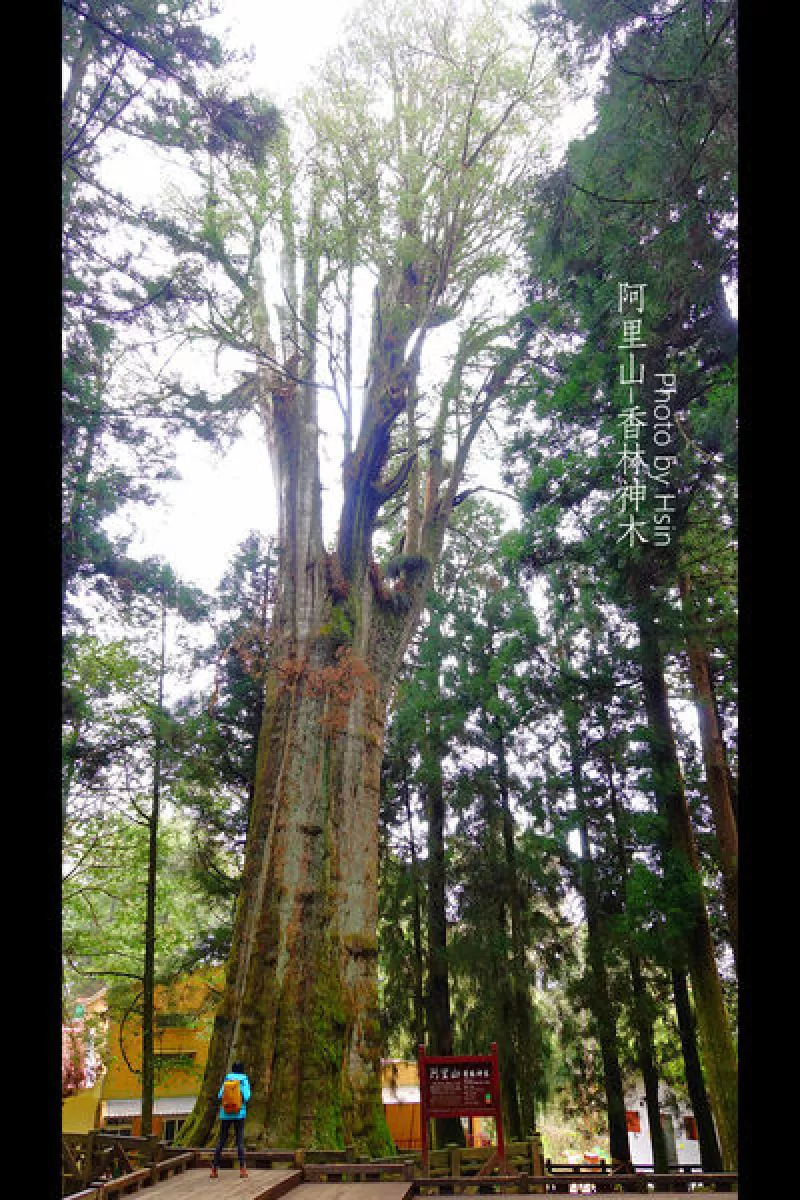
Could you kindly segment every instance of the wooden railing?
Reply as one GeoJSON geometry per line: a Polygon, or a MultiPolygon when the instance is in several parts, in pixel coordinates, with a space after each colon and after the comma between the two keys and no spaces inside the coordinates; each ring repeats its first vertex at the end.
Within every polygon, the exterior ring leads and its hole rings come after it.
{"type": "Polygon", "coordinates": [[[685,1174],[634,1174],[591,1172],[574,1169],[571,1173],[544,1174],[497,1175],[481,1177],[416,1177],[414,1184],[414,1195],[423,1196],[472,1193],[491,1194],[500,1191],[503,1195],[568,1194],[572,1185],[580,1185],[582,1189],[591,1187],[594,1194],[650,1194],[651,1186],[655,1192],[689,1192],[695,1188],[712,1189],[720,1194],[737,1190],[738,1174],[733,1172],[685,1174]]]}
{"type": "MultiPolygon", "coordinates": [[[[97,1197],[101,1188],[110,1188],[119,1181],[127,1181],[132,1184],[133,1178],[139,1179],[143,1172],[148,1181],[163,1177],[189,1165],[185,1152],[154,1137],[137,1137],[106,1133],[99,1130],[93,1130],[86,1134],[62,1134],[62,1195],[69,1196],[74,1200],[87,1194],[97,1197]]],[[[104,1195],[126,1194],[118,1189],[105,1191],[104,1195]]],[[[192,1151],[187,1158],[194,1159],[192,1151]]]]}
{"type": "Polygon", "coordinates": [[[354,1182],[403,1180],[409,1182],[414,1180],[414,1162],[410,1159],[402,1160],[384,1159],[375,1161],[349,1162],[327,1162],[311,1164],[306,1163],[303,1168],[303,1182],[354,1182]]]}
{"type": "MultiPolygon", "coordinates": [[[[539,1152],[529,1143],[510,1143],[505,1164],[501,1167],[492,1161],[493,1148],[452,1147],[431,1153],[426,1175],[417,1155],[407,1154],[377,1160],[358,1158],[350,1147],[341,1151],[308,1151],[288,1149],[245,1150],[247,1165],[265,1169],[281,1166],[301,1171],[303,1181],[354,1182],[401,1180],[410,1183],[409,1195],[420,1196],[474,1194],[568,1194],[572,1185],[590,1186],[593,1193],[641,1194],[666,1191],[692,1193],[697,1187],[727,1194],[737,1189],[737,1172],[705,1172],[691,1165],[664,1174],[647,1171],[626,1175],[603,1160],[595,1164],[558,1164],[547,1161],[545,1169],[530,1169],[539,1152]]],[[[86,1135],[63,1134],[64,1159],[63,1194],[71,1200],[112,1200],[116,1197],[133,1194],[175,1174],[210,1164],[213,1147],[183,1150],[151,1138],[139,1138],[93,1131],[86,1135]]],[[[233,1162],[235,1150],[225,1150],[222,1159],[233,1162]]]]}
{"type": "MultiPolygon", "coordinates": [[[[487,1165],[496,1155],[496,1147],[464,1147],[452,1145],[444,1149],[430,1151],[427,1174],[432,1177],[441,1176],[449,1176],[476,1175],[485,1169],[487,1165]]],[[[505,1148],[507,1170],[510,1174],[543,1172],[544,1168],[538,1139],[531,1139],[507,1142],[505,1148]]],[[[415,1161],[421,1162],[421,1155],[413,1155],[415,1161]]]]}

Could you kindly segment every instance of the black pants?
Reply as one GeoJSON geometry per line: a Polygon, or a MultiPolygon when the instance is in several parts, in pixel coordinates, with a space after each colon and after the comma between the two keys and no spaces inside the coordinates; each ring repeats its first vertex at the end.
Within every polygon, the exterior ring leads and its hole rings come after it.
{"type": "Polygon", "coordinates": [[[244,1136],[244,1130],[245,1118],[220,1118],[220,1129],[214,1153],[213,1163],[216,1168],[220,1166],[222,1150],[227,1143],[229,1128],[233,1127],[235,1135],[240,1168],[245,1167],[244,1136]]]}

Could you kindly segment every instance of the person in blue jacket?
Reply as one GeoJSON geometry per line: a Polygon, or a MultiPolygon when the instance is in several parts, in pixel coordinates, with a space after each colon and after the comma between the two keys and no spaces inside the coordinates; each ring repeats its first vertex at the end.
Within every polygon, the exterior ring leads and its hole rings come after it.
{"type": "MultiPolygon", "coordinates": [[[[245,1164],[244,1141],[244,1129],[246,1113],[246,1106],[251,1094],[251,1087],[242,1062],[237,1060],[232,1066],[231,1071],[225,1075],[226,1080],[239,1079],[242,1101],[241,1108],[235,1112],[225,1112],[221,1103],[219,1112],[220,1129],[214,1153],[210,1178],[217,1178],[223,1148],[227,1142],[230,1128],[234,1129],[241,1177],[245,1179],[248,1175],[245,1164]]],[[[225,1080],[218,1092],[218,1099],[222,1102],[225,1080]]]]}

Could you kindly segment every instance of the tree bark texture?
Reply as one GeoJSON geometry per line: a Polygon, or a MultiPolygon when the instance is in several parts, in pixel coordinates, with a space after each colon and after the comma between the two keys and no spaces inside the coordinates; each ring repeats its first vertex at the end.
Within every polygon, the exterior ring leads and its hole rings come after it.
{"type": "Polygon", "coordinates": [[[498,764],[504,852],[511,947],[511,961],[512,1025],[514,1048],[515,1080],[517,1095],[516,1115],[517,1125],[509,1124],[510,1136],[522,1139],[530,1137],[536,1131],[535,1096],[535,1049],[534,1045],[532,1003],[526,968],[525,937],[523,927],[523,905],[519,879],[513,815],[511,809],[509,780],[504,738],[500,736],[494,746],[498,764]]]}

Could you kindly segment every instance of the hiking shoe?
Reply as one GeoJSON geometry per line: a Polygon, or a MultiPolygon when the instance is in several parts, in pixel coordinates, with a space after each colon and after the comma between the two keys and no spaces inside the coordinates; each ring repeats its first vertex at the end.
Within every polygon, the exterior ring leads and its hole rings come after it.
{"type": "Polygon", "coordinates": [[[215,1179],[213,1178],[218,1178],[218,1172],[217,1168],[212,1166],[210,1176],[210,1178],[215,1179]]]}
{"type": "Polygon", "coordinates": [[[241,1167],[243,1168],[240,1168],[240,1178],[248,1178],[249,1176],[247,1169],[245,1167],[241,1167]]]}

